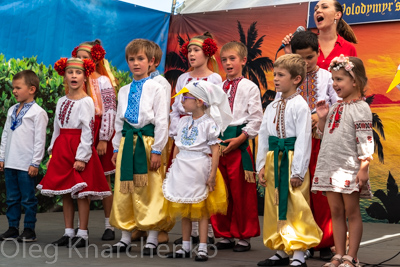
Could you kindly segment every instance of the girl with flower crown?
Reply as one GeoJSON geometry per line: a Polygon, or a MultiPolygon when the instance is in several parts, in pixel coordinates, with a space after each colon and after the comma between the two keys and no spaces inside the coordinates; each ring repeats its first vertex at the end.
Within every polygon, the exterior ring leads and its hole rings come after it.
{"type": "MultiPolygon", "coordinates": [[[[115,86],[115,80],[110,70],[108,61],[104,57],[106,53],[101,44],[100,40],[96,40],[92,42],[85,42],[81,44],[72,51],[72,56],[82,59],[92,59],[96,65],[96,69],[90,76],[88,80],[89,87],[86,90],[88,95],[92,97],[95,107],[94,138],[94,146],[99,156],[104,173],[110,186],[110,174],[115,173],[115,167],[111,161],[113,153],[112,138],[114,134],[114,126],[116,114],[116,95],[111,80],[115,86]]],[[[102,200],[105,217],[105,231],[101,240],[114,240],[115,236],[114,227],[111,226],[109,222],[113,198],[110,196],[102,200]]]]}
{"type": "Polygon", "coordinates": [[[363,100],[367,79],[365,69],[362,61],[355,57],[346,57],[342,55],[332,60],[329,69],[332,73],[333,87],[337,94],[342,99],[329,108],[328,104],[323,100],[317,103],[317,112],[319,119],[317,132],[323,136],[311,191],[322,191],[327,197],[331,212],[334,241],[337,254],[324,267],[346,267],[359,266],[357,255],[362,235],[362,221],[359,203],[360,198],[371,198],[368,169],[374,150],[372,123],[372,114],[368,104],[363,100]],[[347,228],[349,232],[349,249],[346,255],[346,234],[347,228]],[[348,228],[345,222],[348,221],[348,228]]]}
{"type": "Polygon", "coordinates": [[[58,246],[77,247],[84,247],[88,245],[88,234],[87,230],[90,206],[88,199],[93,200],[102,199],[111,195],[99,158],[93,146],[94,134],[94,123],[95,109],[93,101],[84,91],[85,83],[88,83],[88,78],[95,69],[95,65],[91,59],[62,58],[55,63],[54,68],[64,78],[68,94],[60,98],[57,103],[54,121],[54,131],[48,151],[50,158],[47,164],[48,169],[45,176],[37,187],[44,196],[63,195],[63,208],[65,227],[65,234],[59,239],[51,244],[58,246]],[[73,199],[77,199],[80,226],[76,235],[73,227],[74,215],[74,208],[73,199]]]}
{"type": "MultiPolygon", "coordinates": [[[[192,38],[182,46],[181,53],[186,56],[190,65],[190,71],[183,74],[178,78],[175,90],[178,94],[182,88],[191,81],[196,81],[203,80],[214,84],[218,84],[222,83],[222,79],[220,75],[214,71],[218,71],[218,66],[214,56],[218,49],[217,45],[212,36],[209,32],[206,32],[202,35],[196,36],[192,38]]],[[[182,116],[188,115],[182,105],[182,95],[178,95],[175,100],[172,106],[172,110],[170,114],[170,118],[169,137],[174,138],[177,134],[177,129],[179,121],[182,116]]],[[[192,235],[197,244],[198,240],[198,224],[193,222],[192,235]]],[[[211,224],[209,224],[209,232],[208,234],[210,241],[214,241],[214,236],[211,224]]],[[[174,148],[173,144],[169,161],[168,167],[171,165],[172,155],[174,148]]],[[[175,240],[175,244],[179,244],[182,242],[182,238],[175,240]]]]}

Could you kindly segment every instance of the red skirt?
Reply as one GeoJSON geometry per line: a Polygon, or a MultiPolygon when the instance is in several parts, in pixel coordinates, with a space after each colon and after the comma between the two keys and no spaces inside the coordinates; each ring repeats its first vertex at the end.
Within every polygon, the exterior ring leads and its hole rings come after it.
{"type": "MultiPolygon", "coordinates": [[[[115,132],[114,132],[111,139],[107,141],[107,145],[106,154],[102,156],[99,156],[100,161],[105,175],[109,175],[115,173],[115,166],[113,165],[111,160],[113,155],[113,150],[112,139],[114,136],[115,132]]],[[[97,146],[99,142],[99,135],[101,124],[102,117],[97,115],[95,116],[94,133],[94,149],[96,150],[97,146]]]]}
{"type": "Polygon", "coordinates": [[[80,172],[76,171],[73,167],[77,149],[80,143],[81,129],[61,129],[60,134],[55,141],[52,152],[52,157],[45,176],[37,187],[41,192],[41,194],[48,196],[71,194],[72,198],[82,198],[87,197],[93,200],[103,199],[104,198],[111,195],[111,192],[104,174],[101,167],[101,163],[97,154],[93,146],[92,147],[92,155],[88,163],[86,163],[84,171],[80,172]]]}

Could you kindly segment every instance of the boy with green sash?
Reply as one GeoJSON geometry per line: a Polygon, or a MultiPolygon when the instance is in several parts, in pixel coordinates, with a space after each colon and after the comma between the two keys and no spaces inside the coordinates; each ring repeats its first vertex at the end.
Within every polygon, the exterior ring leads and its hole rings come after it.
{"type": "Polygon", "coordinates": [[[297,87],[303,82],[306,72],[306,63],[299,54],[287,54],[279,58],[274,64],[274,83],[277,92],[281,92],[281,98],[270,103],[265,111],[259,134],[257,161],[257,170],[259,174],[260,183],[266,187],[263,235],[264,245],[273,250],[277,250],[276,254],[266,260],[259,262],[257,266],[282,266],[289,265],[289,255],[293,254],[293,260],[291,266],[307,267],[304,257],[304,251],[319,244],[322,237],[322,232],[314,220],[309,204],[309,193],[310,181],[308,169],[311,152],[311,114],[307,103],[297,91],[297,87]]]}
{"type": "Polygon", "coordinates": [[[247,60],[247,48],[242,42],[229,42],[222,47],[220,55],[222,63],[227,79],[221,86],[228,97],[229,103],[232,112],[233,120],[220,138],[224,141],[220,143],[221,147],[221,154],[218,167],[222,174],[226,184],[228,193],[228,210],[226,215],[216,215],[211,218],[215,236],[224,238],[214,245],[218,250],[223,249],[233,249],[234,252],[243,252],[251,250],[250,238],[255,237],[260,235],[260,229],[258,217],[257,196],[257,192],[255,180],[255,171],[253,167],[251,152],[248,139],[254,139],[258,134],[262,119],[262,109],[260,91],[256,84],[249,80],[243,77],[242,70],[247,60]],[[239,240],[235,244],[235,238],[239,240]]]}
{"type": "Polygon", "coordinates": [[[116,167],[114,199],[110,219],[110,225],[122,230],[122,237],[120,241],[113,245],[110,252],[116,253],[130,250],[131,234],[133,230],[150,231],[142,252],[145,255],[153,255],[158,245],[157,235],[159,231],[168,231],[173,227],[173,223],[163,210],[164,197],[162,191],[162,181],[165,176],[164,169],[160,168],[162,159],[161,155],[168,138],[168,121],[166,93],[164,87],[148,77],[148,70],[154,63],[154,52],[153,45],[149,40],[135,39],[128,44],[125,50],[127,63],[133,75],[133,82],[121,88],[118,95],[118,105],[115,126],[115,135],[113,139],[114,153],[112,160],[116,167]]]}

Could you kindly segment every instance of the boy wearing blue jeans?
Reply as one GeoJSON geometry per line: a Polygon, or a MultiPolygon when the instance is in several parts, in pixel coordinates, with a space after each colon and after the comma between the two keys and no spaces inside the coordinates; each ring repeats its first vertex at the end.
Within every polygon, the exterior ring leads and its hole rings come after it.
{"type": "Polygon", "coordinates": [[[35,195],[35,177],[37,176],[40,163],[43,158],[44,154],[48,117],[46,112],[33,100],[39,89],[39,78],[32,70],[25,70],[16,74],[13,78],[12,84],[13,88],[13,93],[18,103],[12,106],[8,111],[7,116],[2,135],[0,149],[0,171],[5,171],[5,180],[7,196],[6,201],[8,207],[6,213],[9,224],[9,229],[0,236],[0,241],[17,239],[20,242],[29,242],[36,241],[35,227],[37,207],[37,199],[35,195]],[[19,235],[19,223],[21,216],[21,206],[24,207],[25,213],[23,234],[19,235]]]}

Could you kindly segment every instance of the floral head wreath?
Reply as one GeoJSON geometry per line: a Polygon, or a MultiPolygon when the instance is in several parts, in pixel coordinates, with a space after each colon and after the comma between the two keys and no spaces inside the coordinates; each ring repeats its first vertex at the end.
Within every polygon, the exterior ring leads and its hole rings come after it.
{"type": "Polygon", "coordinates": [[[68,58],[70,59],[65,58],[61,58],[54,64],[54,68],[58,73],[59,75],[64,76],[67,69],[72,68],[83,70],[85,72],[85,76],[88,77],[95,71],[96,67],[95,63],[90,59],[84,59],[82,60],[78,58],[68,58]]]}
{"type": "Polygon", "coordinates": [[[91,57],[94,62],[97,62],[103,60],[106,53],[102,46],[98,44],[92,45],[87,43],[83,43],[77,47],[72,51],[72,57],[75,57],[76,59],[78,51],[82,50],[87,52],[90,53],[91,57]]]}
{"type": "Polygon", "coordinates": [[[346,57],[342,54],[338,57],[333,58],[328,69],[329,71],[333,70],[335,71],[339,71],[340,68],[344,68],[354,79],[355,77],[353,71],[354,65],[349,59],[349,57],[346,57]]]}
{"type": "Polygon", "coordinates": [[[204,40],[203,39],[194,37],[189,41],[182,45],[181,49],[181,53],[185,56],[188,57],[188,47],[191,45],[195,45],[201,48],[203,48],[202,49],[204,53],[207,57],[211,57],[215,54],[218,49],[217,45],[213,39],[212,38],[208,38],[204,40]]]}

